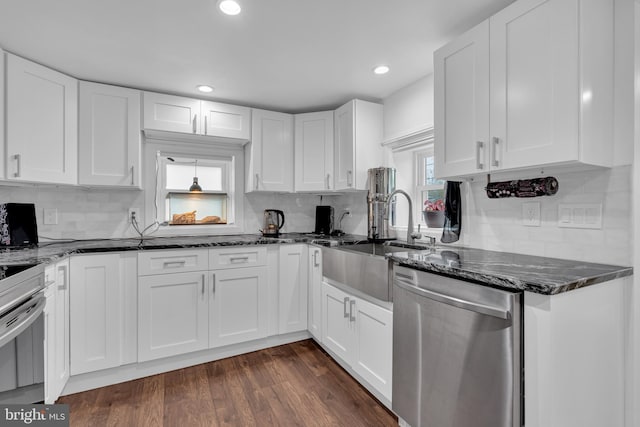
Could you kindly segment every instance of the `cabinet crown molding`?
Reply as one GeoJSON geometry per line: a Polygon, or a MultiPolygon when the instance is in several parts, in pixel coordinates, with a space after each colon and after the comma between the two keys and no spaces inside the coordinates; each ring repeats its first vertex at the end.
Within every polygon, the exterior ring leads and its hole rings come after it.
{"type": "Polygon", "coordinates": [[[146,138],[155,140],[177,142],[186,142],[197,143],[226,148],[241,148],[250,141],[242,139],[211,136],[165,131],[161,131],[148,129],[144,129],[143,131],[146,138]]]}
{"type": "Polygon", "coordinates": [[[394,151],[399,151],[417,148],[433,142],[434,140],[434,128],[431,126],[410,133],[402,136],[386,140],[382,144],[383,147],[387,147],[394,151]]]}

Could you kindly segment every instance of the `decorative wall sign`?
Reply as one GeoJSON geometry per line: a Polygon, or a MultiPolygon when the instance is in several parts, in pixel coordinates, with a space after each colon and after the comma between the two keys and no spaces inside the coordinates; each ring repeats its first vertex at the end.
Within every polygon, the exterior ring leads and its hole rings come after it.
{"type": "Polygon", "coordinates": [[[488,182],[485,189],[488,197],[491,198],[517,197],[524,198],[544,196],[550,196],[556,194],[559,187],[559,183],[555,177],[546,177],[544,178],[539,178],[498,182],[488,182]]]}

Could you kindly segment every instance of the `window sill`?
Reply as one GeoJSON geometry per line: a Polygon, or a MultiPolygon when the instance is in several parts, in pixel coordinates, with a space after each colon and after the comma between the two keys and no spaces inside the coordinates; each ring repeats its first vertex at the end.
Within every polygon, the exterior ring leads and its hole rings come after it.
{"type": "Polygon", "coordinates": [[[241,234],[245,233],[243,227],[233,224],[228,224],[226,225],[162,225],[151,235],[160,237],[169,236],[188,236],[190,235],[195,236],[218,235],[241,234]]]}

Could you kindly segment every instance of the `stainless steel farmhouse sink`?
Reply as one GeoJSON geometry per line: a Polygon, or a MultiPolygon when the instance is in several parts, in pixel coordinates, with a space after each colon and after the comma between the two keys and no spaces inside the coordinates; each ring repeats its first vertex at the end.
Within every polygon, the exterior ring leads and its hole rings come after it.
{"type": "Polygon", "coordinates": [[[391,301],[392,295],[392,282],[389,277],[390,271],[390,262],[384,255],[390,253],[405,252],[413,250],[429,250],[427,246],[408,245],[401,243],[387,242],[385,243],[363,243],[333,247],[323,247],[323,276],[337,282],[348,286],[375,298],[385,301],[391,301]]]}

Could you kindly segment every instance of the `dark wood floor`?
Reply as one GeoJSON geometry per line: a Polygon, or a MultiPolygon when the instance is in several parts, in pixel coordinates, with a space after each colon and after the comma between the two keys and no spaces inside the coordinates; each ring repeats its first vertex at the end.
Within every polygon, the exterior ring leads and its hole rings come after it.
{"type": "Polygon", "coordinates": [[[63,397],[57,403],[69,403],[71,426],[322,426],[397,426],[397,418],[366,391],[338,365],[314,341],[306,340],[141,379],[63,397]]]}

